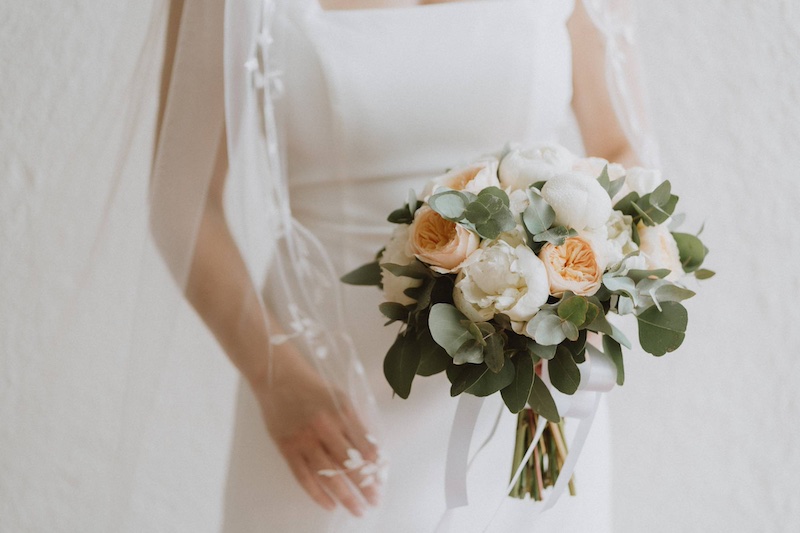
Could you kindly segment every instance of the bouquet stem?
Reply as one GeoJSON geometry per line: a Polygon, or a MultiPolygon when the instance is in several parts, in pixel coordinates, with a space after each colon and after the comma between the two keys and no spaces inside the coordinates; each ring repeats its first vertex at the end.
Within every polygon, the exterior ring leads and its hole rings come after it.
{"type": "MultiPolygon", "coordinates": [[[[517,470],[536,432],[537,424],[542,423],[546,424],[541,439],[534,449],[532,455],[525,465],[517,481],[511,489],[509,496],[521,499],[528,497],[536,501],[541,501],[544,496],[544,490],[555,485],[568,453],[564,431],[563,421],[558,423],[548,421],[529,408],[525,408],[518,415],[517,430],[512,468],[512,476],[517,470]]],[[[574,479],[569,480],[569,491],[571,495],[575,495],[574,479]]]]}

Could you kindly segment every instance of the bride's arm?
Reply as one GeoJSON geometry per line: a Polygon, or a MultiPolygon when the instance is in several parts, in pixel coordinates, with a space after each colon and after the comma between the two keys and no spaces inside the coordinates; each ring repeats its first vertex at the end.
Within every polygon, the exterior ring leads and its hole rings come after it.
{"type": "Polygon", "coordinates": [[[361,481],[358,475],[326,477],[318,474],[318,470],[340,470],[350,448],[356,448],[369,460],[376,460],[376,448],[367,439],[357,415],[342,395],[333,401],[332,394],[340,395],[330,384],[325,383],[301,354],[289,343],[270,347],[266,312],[227,224],[223,204],[223,193],[227,167],[226,141],[223,134],[219,144],[215,167],[199,227],[186,289],[187,298],[217,339],[230,359],[247,380],[260,404],[265,423],[297,479],[306,491],[318,503],[330,511],[339,502],[355,515],[362,515],[364,499],[373,505],[377,499],[376,488],[369,486],[358,488],[361,481]]]}
{"type": "Polygon", "coordinates": [[[573,78],[573,91],[572,108],[576,116],[587,155],[601,157],[613,162],[617,162],[629,167],[639,164],[630,142],[625,134],[614,109],[606,81],[606,71],[605,40],[591,20],[581,0],[576,0],[575,9],[568,23],[568,28],[572,42],[573,78]]]}

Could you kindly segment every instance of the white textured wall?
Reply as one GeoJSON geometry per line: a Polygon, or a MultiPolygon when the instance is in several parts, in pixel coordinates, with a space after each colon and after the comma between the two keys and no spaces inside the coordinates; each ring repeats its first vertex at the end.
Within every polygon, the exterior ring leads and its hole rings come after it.
{"type": "MultiPolygon", "coordinates": [[[[708,264],[719,273],[688,306],[691,314],[689,337],[680,352],[657,360],[638,352],[627,357],[628,384],[613,394],[616,532],[800,531],[798,430],[794,429],[800,412],[798,339],[800,276],[796,266],[800,259],[800,188],[797,158],[800,129],[800,9],[793,0],[753,2],[749,0],[640,0],[641,45],[649,76],[655,123],[662,142],[664,165],[690,215],[687,226],[692,229],[707,221],[705,239],[712,250],[708,264]]],[[[80,228],[91,224],[108,193],[105,178],[121,143],[130,142],[135,157],[123,171],[146,175],[152,100],[133,119],[145,128],[128,142],[123,135],[125,94],[145,32],[150,2],[35,2],[7,0],[0,9],[0,349],[0,531],[98,531],[105,512],[102,484],[113,479],[108,444],[113,435],[115,409],[105,399],[117,397],[120,374],[118,356],[68,359],[39,351],[40,339],[32,338],[25,323],[48,317],[48,308],[70,294],[59,271],[80,267],[69,262],[71,251],[88,245],[80,228]],[[34,281],[41,271],[52,273],[53,286],[44,291],[34,281]],[[24,241],[29,234],[50,235],[37,242],[24,241]]],[[[220,510],[211,504],[223,484],[231,405],[218,400],[231,396],[233,374],[220,355],[195,348],[209,344],[198,324],[189,323],[182,334],[193,340],[167,362],[168,376],[138,475],[149,489],[135,502],[134,530],[165,530],[169,515],[176,531],[212,531],[220,510]]]]}
{"type": "Polygon", "coordinates": [[[688,337],[681,350],[658,361],[643,353],[628,356],[628,384],[613,394],[612,407],[615,442],[615,519],[618,532],[800,532],[800,429],[799,345],[800,298],[800,165],[800,7],[795,0],[752,1],[748,0],[639,0],[641,44],[647,67],[655,126],[660,137],[664,166],[690,216],[686,228],[695,229],[705,220],[704,240],[712,250],[707,265],[719,274],[703,286],[699,296],[688,302],[690,320],[688,337]]]}

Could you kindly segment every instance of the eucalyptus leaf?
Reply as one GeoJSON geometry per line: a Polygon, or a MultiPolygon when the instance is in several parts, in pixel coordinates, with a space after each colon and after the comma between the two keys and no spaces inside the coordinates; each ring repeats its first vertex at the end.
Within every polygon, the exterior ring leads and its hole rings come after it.
{"type": "Polygon", "coordinates": [[[672,232],[679,250],[681,262],[685,272],[689,273],[698,269],[702,264],[706,256],[707,250],[700,240],[700,239],[693,235],[684,233],[672,232]]]}
{"type": "Polygon", "coordinates": [[[622,386],[625,378],[624,374],[623,355],[620,344],[612,338],[603,334],[602,339],[603,349],[605,354],[613,361],[616,367],[617,373],[616,381],[617,385],[622,386]]]}
{"type": "Polygon", "coordinates": [[[608,321],[604,312],[599,312],[594,320],[586,327],[588,330],[600,333],[609,334],[609,336],[612,332],[612,325],[608,321]]]}
{"type": "Polygon", "coordinates": [[[526,331],[529,337],[533,338],[539,345],[557,345],[567,337],[561,327],[562,319],[553,313],[548,313],[540,310],[526,326],[526,331]]]}
{"type": "Polygon", "coordinates": [[[381,263],[380,266],[388,271],[392,274],[399,277],[407,277],[415,279],[423,279],[433,277],[432,271],[418,260],[415,261],[407,265],[402,265],[391,263],[381,263]]]}
{"type": "Polygon", "coordinates": [[[603,168],[600,175],[598,176],[597,180],[604,190],[609,191],[610,184],[611,182],[610,177],[608,173],[608,165],[606,164],[603,168]]]}
{"type": "Polygon", "coordinates": [[[619,192],[622,188],[627,178],[623,176],[615,180],[611,181],[607,190],[609,197],[613,199],[619,192]]]}
{"type": "Polygon", "coordinates": [[[487,367],[483,364],[478,365],[470,364],[458,366],[449,366],[447,369],[447,374],[451,384],[450,396],[454,397],[462,393],[479,380],[485,373],[489,372],[487,367]]]}
{"type": "Polygon", "coordinates": [[[576,325],[570,321],[562,320],[561,324],[561,328],[566,338],[572,341],[576,341],[579,336],[579,332],[576,325]]]}
{"type": "Polygon", "coordinates": [[[495,214],[485,223],[476,224],[475,229],[478,234],[485,239],[496,239],[502,233],[513,230],[516,226],[513,216],[507,208],[495,214]]]}
{"type": "Polygon", "coordinates": [[[561,418],[556,405],[549,390],[544,382],[538,375],[534,374],[534,379],[530,394],[528,398],[528,402],[534,412],[552,422],[560,422],[561,418]]]}
{"type": "Polygon", "coordinates": [[[529,352],[535,355],[541,359],[548,360],[552,359],[555,355],[557,346],[557,344],[549,345],[542,345],[535,342],[531,340],[527,345],[529,352]]]}
{"type": "Polygon", "coordinates": [[[416,371],[417,375],[426,376],[434,375],[446,370],[453,360],[442,347],[437,344],[433,339],[427,327],[420,327],[418,335],[418,346],[420,353],[420,361],[416,371]]]}
{"type": "Polygon", "coordinates": [[[553,223],[555,219],[555,212],[542,196],[532,189],[528,189],[527,194],[529,201],[529,205],[522,214],[522,221],[528,231],[532,235],[540,234],[546,231],[553,223]]]}
{"type": "Polygon", "coordinates": [[[547,364],[550,380],[554,387],[563,393],[571,395],[576,392],[580,384],[580,372],[569,350],[562,346],[559,346],[556,351],[556,356],[547,364]]]}
{"type": "Polygon", "coordinates": [[[408,318],[409,311],[404,305],[394,302],[384,302],[379,305],[379,309],[382,314],[393,321],[406,321],[408,318]]]}
{"type": "Polygon", "coordinates": [[[678,348],[683,342],[688,321],[688,314],[686,310],[679,302],[664,302],[661,307],[661,312],[654,306],[648,308],[637,316],[640,344],[645,351],[653,355],[661,356],[678,348]]]}
{"type": "Polygon", "coordinates": [[[564,298],[558,307],[558,315],[563,319],[572,323],[576,326],[582,325],[585,320],[589,305],[585,297],[578,296],[573,296],[568,298],[564,298]]]}
{"type": "Polygon", "coordinates": [[[507,386],[501,390],[501,395],[508,409],[513,413],[519,413],[525,406],[530,395],[534,379],[534,365],[533,360],[529,354],[522,352],[513,359],[515,376],[512,382],[507,386]]]}
{"type": "Polygon", "coordinates": [[[446,350],[449,355],[453,357],[467,340],[474,339],[468,328],[461,323],[467,318],[452,305],[444,303],[437,303],[432,306],[430,312],[428,320],[429,327],[432,337],[436,343],[446,350]]]}
{"type": "Polygon", "coordinates": [[[650,203],[654,206],[661,207],[666,205],[670,198],[671,194],[671,185],[668,179],[659,184],[656,188],[650,195],[649,199],[650,203]]]}
{"type": "Polygon", "coordinates": [[[451,221],[458,221],[462,219],[468,203],[468,201],[464,194],[459,191],[447,190],[434,194],[428,200],[430,207],[444,218],[451,221]]]}
{"type": "Polygon", "coordinates": [[[560,246],[563,245],[567,238],[576,236],[578,234],[576,230],[567,228],[563,226],[556,226],[545,231],[538,233],[533,236],[533,240],[536,242],[548,242],[556,246],[560,246]]]}
{"type": "Polygon", "coordinates": [[[502,339],[499,334],[491,334],[486,339],[486,345],[484,351],[484,361],[492,373],[499,373],[503,368],[505,363],[505,359],[502,339]]]}
{"type": "Polygon", "coordinates": [[[483,189],[478,193],[478,200],[484,202],[490,198],[498,200],[502,204],[506,207],[509,207],[510,203],[507,193],[498,187],[494,186],[490,186],[483,189]]]}
{"type": "Polygon", "coordinates": [[[715,272],[707,269],[699,269],[694,272],[696,279],[701,280],[709,279],[715,275],[715,272]]]}
{"type": "Polygon", "coordinates": [[[464,213],[464,217],[473,224],[484,224],[490,220],[492,213],[487,207],[479,202],[474,202],[468,205],[464,213]]]}
{"type": "Polygon", "coordinates": [[[513,381],[515,377],[515,370],[513,362],[508,359],[502,366],[500,371],[496,373],[491,371],[486,372],[472,385],[465,390],[465,392],[476,396],[483,397],[488,396],[497,392],[510,385],[513,381]]]}
{"type": "Polygon", "coordinates": [[[412,383],[421,358],[421,352],[414,336],[401,333],[390,348],[385,357],[383,366],[385,377],[396,394],[402,398],[407,399],[410,393],[412,383]]]}
{"type": "Polygon", "coordinates": [[[665,277],[670,274],[671,270],[667,269],[643,270],[637,269],[632,269],[627,272],[626,276],[630,278],[637,283],[642,280],[646,278],[656,278],[660,279],[665,277]]]}
{"type": "Polygon", "coordinates": [[[637,211],[633,208],[633,204],[640,198],[639,194],[634,191],[628,194],[617,202],[614,206],[613,209],[621,212],[626,215],[633,216],[637,215],[637,211]]]}
{"type": "Polygon", "coordinates": [[[630,342],[621,330],[620,330],[615,326],[609,322],[610,328],[611,326],[611,331],[608,335],[618,342],[618,343],[627,348],[631,350],[632,346],[630,342]]]}
{"type": "Polygon", "coordinates": [[[381,269],[377,261],[376,261],[363,265],[352,271],[346,274],[340,278],[342,282],[353,285],[370,286],[379,286],[382,282],[381,269]]]}
{"type": "Polygon", "coordinates": [[[453,362],[457,365],[462,365],[470,363],[475,364],[481,364],[484,360],[484,350],[482,345],[472,337],[462,344],[453,356],[453,362]]]}

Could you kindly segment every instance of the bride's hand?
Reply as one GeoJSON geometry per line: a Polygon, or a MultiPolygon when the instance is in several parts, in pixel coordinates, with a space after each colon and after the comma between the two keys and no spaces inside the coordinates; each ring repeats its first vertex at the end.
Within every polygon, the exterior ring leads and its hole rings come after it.
{"type": "Polygon", "coordinates": [[[366,502],[375,506],[378,502],[379,457],[378,450],[345,394],[323,380],[289,342],[275,347],[269,378],[250,383],[258,399],[267,428],[289,465],[295,477],[309,495],[324,508],[332,511],[339,502],[354,515],[362,516],[366,502]]]}

